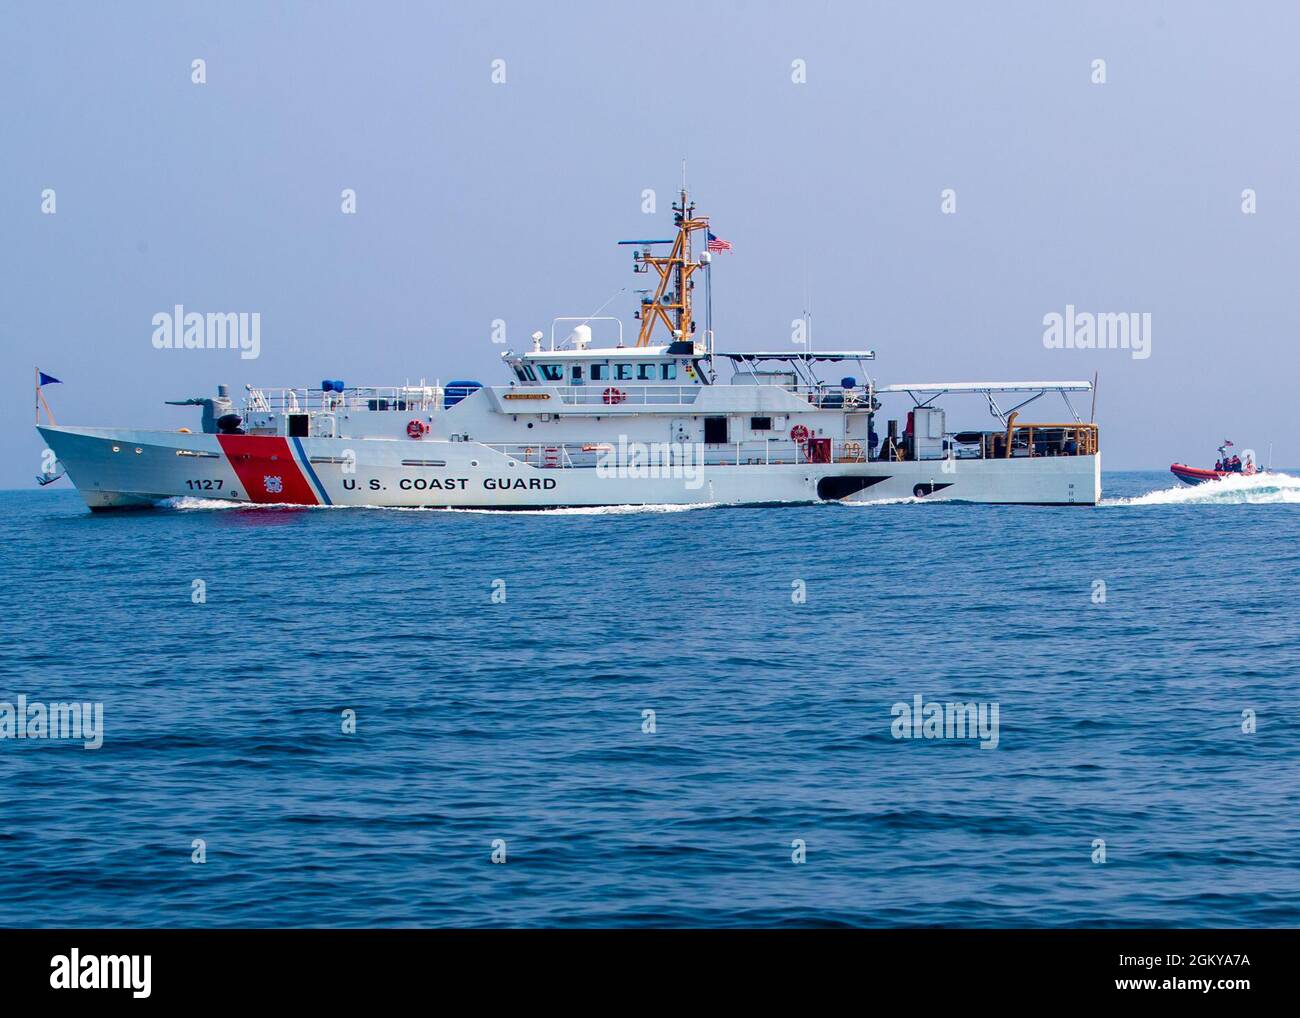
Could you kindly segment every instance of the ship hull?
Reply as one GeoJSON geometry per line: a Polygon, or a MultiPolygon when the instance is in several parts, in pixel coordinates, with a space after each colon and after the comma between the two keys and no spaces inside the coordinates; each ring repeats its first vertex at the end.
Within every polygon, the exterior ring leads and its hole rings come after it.
{"type": "Polygon", "coordinates": [[[1100,456],[816,463],[724,463],[689,466],[567,466],[532,463],[479,443],[424,440],[298,438],[48,426],[38,429],[91,509],[143,508],[168,499],[190,497],[251,504],[522,509],[623,505],[775,504],[826,501],[858,502],[916,498],[1002,504],[1093,505],[1100,499],[1100,456]]]}

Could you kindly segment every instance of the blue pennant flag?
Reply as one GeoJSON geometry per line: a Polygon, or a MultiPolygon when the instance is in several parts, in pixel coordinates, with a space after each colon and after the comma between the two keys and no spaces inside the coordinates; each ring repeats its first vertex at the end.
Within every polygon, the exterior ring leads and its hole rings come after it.
{"type": "Polygon", "coordinates": [[[60,379],[58,379],[40,370],[39,375],[39,385],[43,386],[51,384],[62,384],[60,379]]]}

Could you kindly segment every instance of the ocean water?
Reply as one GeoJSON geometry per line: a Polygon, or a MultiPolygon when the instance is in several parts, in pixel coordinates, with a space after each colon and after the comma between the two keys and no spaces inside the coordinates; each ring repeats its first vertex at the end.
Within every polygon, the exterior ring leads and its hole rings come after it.
{"type": "Polygon", "coordinates": [[[344,509],[234,509],[196,501],[141,513],[91,515],[70,489],[0,493],[0,701],[103,703],[103,746],[92,751],[72,741],[0,739],[0,926],[179,926],[752,926],[1300,926],[1300,479],[1286,474],[1191,489],[1155,473],[1106,475],[1106,505],[1093,509],[922,504],[505,513],[344,509]],[[896,738],[894,704],[925,701],[997,704],[997,748],[966,738],[896,738]]]}

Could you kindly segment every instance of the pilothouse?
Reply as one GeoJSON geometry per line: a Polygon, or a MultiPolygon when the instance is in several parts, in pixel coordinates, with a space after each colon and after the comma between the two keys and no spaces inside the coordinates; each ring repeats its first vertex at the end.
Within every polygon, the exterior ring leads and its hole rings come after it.
{"type": "Polygon", "coordinates": [[[871,373],[873,350],[716,350],[709,294],[714,255],[694,242],[710,228],[683,188],[674,210],[673,238],[619,242],[633,249],[633,271],[650,278],[633,316],[635,338],[624,336],[624,321],[614,316],[560,317],[533,336],[529,350],[504,352],[505,382],[491,385],[467,379],[389,387],[356,387],[332,378],[313,388],[252,388],[238,409],[223,385],[215,395],[173,402],[201,406],[200,431],[37,425],[61,465],[92,509],[132,508],[183,495],[260,504],[464,507],[509,509],[648,504],[758,504],[905,499],[1090,506],[1100,499],[1098,427],[1081,419],[1069,396],[1092,391],[1088,381],[877,383],[871,373]],[[996,426],[956,429],[948,419],[948,400],[957,397],[975,411],[988,411],[996,426]],[[1053,419],[1030,422],[1021,411],[1050,393],[1063,403],[1053,419]],[[694,298],[697,281],[704,281],[704,322],[697,322],[694,298]],[[610,335],[596,343],[593,326],[610,335]]]}

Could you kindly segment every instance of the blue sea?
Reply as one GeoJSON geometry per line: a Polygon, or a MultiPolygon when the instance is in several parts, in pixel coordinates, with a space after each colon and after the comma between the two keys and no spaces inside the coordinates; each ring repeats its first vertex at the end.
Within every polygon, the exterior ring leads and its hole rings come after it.
{"type": "Polygon", "coordinates": [[[350,509],[237,509],[193,500],[146,512],[91,515],[71,489],[0,493],[0,701],[103,703],[102,747],[55,739],[0,739],[0,926],[1300,926],[1300,479],[1288,475],[1177,489],[1167,473],[1106,475],[1106,504],[1092,509],[923,504],[495,513],[350,509]],[[898,737],[897,707],[969,701],[997,710],[997,739],[898,737]]]}

